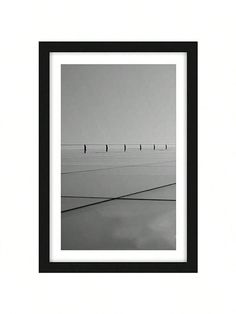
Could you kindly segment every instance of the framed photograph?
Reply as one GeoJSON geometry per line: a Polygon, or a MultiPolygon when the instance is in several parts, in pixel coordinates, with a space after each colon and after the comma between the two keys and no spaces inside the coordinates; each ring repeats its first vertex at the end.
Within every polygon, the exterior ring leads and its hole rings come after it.
{"type": "Polygon", "coordinates": [[[39,148],[40,152],[39,177],[39,272],[197,272],[197,42],[39,42],[39,107],[40,117],[39,148]]]}

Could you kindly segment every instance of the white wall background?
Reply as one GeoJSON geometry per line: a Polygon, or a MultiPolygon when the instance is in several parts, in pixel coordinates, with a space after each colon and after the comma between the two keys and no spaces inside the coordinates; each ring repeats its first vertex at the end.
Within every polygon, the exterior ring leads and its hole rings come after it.
{"type": "Polygon", "coordinates": [[[132,313],[194,314],[201,313],[235,313],[236,252],[235,248],[236,232],[235,180],[236,176],[236,147],[235,143],[236,123],[236,52],[235,33],[236,26],[234,1],[153,0],[87,1],[56,0],[18,1],[5,1],[1,8],[1,65],[0,69],[1,81],[0,106],[1,180],[0,259],[1,313],[22,313],[26,314],[57,313],[109,314],[132,313]],[[38,192],[37,188],[38,124],[38,40],[124,40],[128,41],[135,40],[199,40],[199,274],[38,274],[38,192]]]}

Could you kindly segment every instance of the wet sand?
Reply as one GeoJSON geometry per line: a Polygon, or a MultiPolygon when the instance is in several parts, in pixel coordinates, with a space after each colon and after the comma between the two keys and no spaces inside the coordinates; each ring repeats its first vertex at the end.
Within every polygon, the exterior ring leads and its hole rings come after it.
{"type": "Polygon", "coordinates": [[[159,151],[149,149],[141,151],[130,149],[125,152],[119,151],[111,151],[107,152],[91,151],[85,154],[76,149],[63,151],[62,160],[62,213],[61,218],[62,234],[61,247],[65,250],[174,250],[176,246],[176,200],[175,150],[159,151]]]}

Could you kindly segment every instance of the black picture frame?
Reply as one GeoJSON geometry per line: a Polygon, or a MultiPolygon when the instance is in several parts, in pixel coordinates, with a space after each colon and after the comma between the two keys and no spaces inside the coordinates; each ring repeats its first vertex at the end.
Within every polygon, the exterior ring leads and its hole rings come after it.
{"type": "Polygon", "coordinates": [[[39,45],[39,272],[46,273],[74,272],[105,273],[122,272],[131,273],[172,272],[176,272],[180,273],[185,272],[197,272],[197,42],[40,42],[39,45]],[[50,183],[50,108],[50,53],[54,52],[162,52],[183,52],[187,53],[187,261],[185,262],[81,262],[51,262],[49,254],[50,250],[50,183]]]}

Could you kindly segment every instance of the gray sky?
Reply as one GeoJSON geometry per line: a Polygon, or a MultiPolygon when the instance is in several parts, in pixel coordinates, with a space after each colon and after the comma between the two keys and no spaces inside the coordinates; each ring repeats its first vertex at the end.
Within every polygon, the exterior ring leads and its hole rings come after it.
{"type": "Polygon", "coordinates": [[[61,65],[62,103],[62,144],[85,143],[175,143],[176,125],[176,69],[175,65],[61,65]]]}

